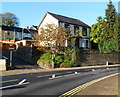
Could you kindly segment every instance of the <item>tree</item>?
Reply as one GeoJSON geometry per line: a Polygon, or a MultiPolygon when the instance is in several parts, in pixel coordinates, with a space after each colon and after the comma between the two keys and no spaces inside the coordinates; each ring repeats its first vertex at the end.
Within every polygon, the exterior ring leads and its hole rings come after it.
{"type": "Polygon", "coordinates": [[[101,16],[99,18],[98,16],[98,20],[97,18],[98,23],[92,25],[91,30],[90,37],[91,35],[91,41],[93,41],[95,43],[99,43],[101,38],[101,34],[103,33],[103,28],[104,28],[103,24],[105,24],[104,18],[103,20],[101,16]]]}
{"type": "Polygon", "coordinates": [[[120,47],[120,15],[118,14],[117,13],[115,22],[114,27],[114,34],[115,32],[114,38],[116,42],[116,49],[118,49],[119,51],[120,47]]]}
{"type": "Polygon", "coordinates": [[[101,42],[101,36],[103,35],[103,31],[106,24],[105,19],[100,16],[99,16],[97,20],[98,23],[92,25],[91,30],[90,37],[92,38],[89,40],[93,41],[93,42],[98,44],[99,51],[101,48],[101,44],[100,46],[101,42]]]}
{"type": "Polygon", "coordinates": [[[49,48],[53,46],[55,46],[59,52],[60,49],[62,49],[60,48],[65,46],[65,42],[68,38],[69,37],[65,28],[61,27],[58,27],[54,24],[46,24],[48,25],[44,25],[46,26],[40,29],[40,33],[38,34],[39,33],[34,34],[35,40],[37,42],[34,42],[34,46],[35,44],[38,48],[39,49],[43,51],[47,51],[47,52],[51,50],[47,48],[49,48]]]}
{"type": "Polygon", "coordinates": [[[119,23],[118,19],[119,19],[117,14],[116,13],[114,6],[112,3],[112,1],[110,0],[108,5],[107,5],[108,7],[105,12],[106,14],[105,18],[103,20],[102,17],[98,17],[98,23],[94,24],[91,29],[91,41],[95,42],[93,43],[98,43],[98,46],[99,50],[105,50],[107,51],[118,50],[119,46],[118,43],[120,42],[118,42],[120,37],[119,36],[119,28],[118,30],[119,23]]]}
{"type": "Polygon", "coordinates": [[[116,17],[116,13],[114,5],[113,5],[111,0],[110,0],[108,6],[107,4],[108,7],[105,12],[106,16],[105,18],[106,22],[106,24],[104,28],[103,33],[101,36],[101,40],[102,40],[100,44],[101,44],[101,50],[107,50],[112,51],[113,50],[117,50],[117,42],[116,37],[117,39],[116,35],[117,37],[117,32],[115,32],[115,27],[116,17]]]}
{"type": "Polygon", "coordinates": [[[0,22],[2,25],[9,26],[19,26],[19,21],[17,17],[15,17],[17,16],[9,12],[6,13],[0,14],[1,19],[0,22]]]}

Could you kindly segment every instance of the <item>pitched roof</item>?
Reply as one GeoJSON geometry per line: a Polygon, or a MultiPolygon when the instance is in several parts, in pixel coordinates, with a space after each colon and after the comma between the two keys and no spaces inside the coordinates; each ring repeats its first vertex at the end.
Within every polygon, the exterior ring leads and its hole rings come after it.
{"type": "MultiPolygon", "coordinates": [[[[11,31],[22,32],[23,28],[15,27],[11,26],[7,26],[1,25],[0,26],[2,29],[3,30],[7,31],[11,31]]],[[[25,27],[23,32],[26,33],[30,33],[25,27]]],[[[31,31],[35,31],[36,30],[28,29],[31,31]]]]}
{"type": "Polygon", "coordinates": [[[37,30],[39,28],[37,26],[33,25],[29,28],[33,30],[37,30]]]}
{"type": "Polygon", "coordinates": [[[47,12],[48,13],[57,19],[62,22],[64,22],[72,24],[86,27],[90,27],[90,26],[81,21],[77,19],[70,18],[65,16],[59,15],[53,13],[47,12]]]}

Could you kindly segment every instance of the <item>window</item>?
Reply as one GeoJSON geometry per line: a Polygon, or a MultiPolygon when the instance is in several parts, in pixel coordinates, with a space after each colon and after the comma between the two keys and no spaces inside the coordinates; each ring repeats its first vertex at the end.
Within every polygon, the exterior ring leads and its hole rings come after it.
{"type": "Polygon", "coordinates": [[[86,40],[86,48],[89,48],[89,42],[90,41],[86,40]]]}
{"type": "Polygon", "coordinates": [[[18,39],[18,34],[19,33],[15,32],[15,38],[18,39]]]}
{"type": "Polygon", "coordinates": [[[10,35],[10,32],[8,32],[7,35],[10,35]]]}
{"type": "Polygon", "coordinates": [[[66,30],[70,30],[70,25],[69,24],[65,24],[65,26],[66,30]]]}
{"type": "Polygon", "coordinates": [[[84,42],[82,42],[82,46],[84,49],[85,45],[84,42]]]}
{"type": "Polygon", "coordinates": [[[74,32],[76,35],[79,31],[79,26],[74,26],[74,32]]]}
{"type": "Polygon", "coordinates": [[[87,28],[82,28],[82,34],[83,36],[87,36],[87,28]]]}
{"type": "Polygon", "coordinates": [[[89,40],[87,39],[82,39],[82,44],[80,45],[84,48],[89,48],[89,40]]]}

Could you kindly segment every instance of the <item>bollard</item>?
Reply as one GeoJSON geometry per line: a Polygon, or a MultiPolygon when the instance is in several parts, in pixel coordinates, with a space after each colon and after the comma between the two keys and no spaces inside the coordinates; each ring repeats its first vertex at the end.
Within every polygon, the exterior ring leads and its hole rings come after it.
{"type": "Polygon", "coordinates": [[[55,74],[54,75],[53,73],[52,78],[55,78],[55,74]]]}
{"type": "Polygon", "coordinates": [[[109,65],[109,62],[107,60],[106,65],[109,65]]]}
{"type": "Polygon", "coordinates": [[[78,74],[76,71],[75,74],[78,74]]]}
{"type": "Polygon", "coordinates": [[[95,71],[95,69],[92,69],[92,71],[95,71]]]}

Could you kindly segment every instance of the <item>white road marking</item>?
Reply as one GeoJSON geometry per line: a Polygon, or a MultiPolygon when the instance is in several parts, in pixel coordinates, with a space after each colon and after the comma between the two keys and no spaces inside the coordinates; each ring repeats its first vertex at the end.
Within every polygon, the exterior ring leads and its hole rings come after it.
{"type": "Polygon", "coordinates": [[[92,69],[92,71],[95,71],[95,69],[92,69]]]}
{"type": "Polygon", "coordinates": [[[49,78],[50,79],[54,79],[64,77],[62,76],[57,76],[59,77],[49,78]]]}
{"type": "Polygon", "coordinates": [[[79,74],[82,74],[80,73],[72,73],[74,74],[70,74],[61,76],[53,77],[53,76],[50,78],[48,79],[54,79],[63,77],[68,76],[79,74]]]}
{"type": "Polygon", "coordinates": [[[9,80],[0,82],[1,83],[11,82],[14,81],[18,81],[18,79],[13,79],[15,80],[9,80]]]}
{"type": "Polygon", "coordinates": [[[65,75],[63,76],[68,76],[75,75],[75,73],[71,74],[65,75]]]}
{"type": "Polygon", "coordinates": [[[18,83],[19,85],[23,84],[26,80],[27,79],[24,79],[18,83]]]}
{"type": "Polygon", "coordinates": [[[3,87],[0,87],[0,91],[2,89],[10,88],[18,86],[25,85],[29,84],[31,82],[28,82],[20,84],[11,85],[3,87]]]}
{"type": "MultiPolygon", "coordinates": [[[[44,75],[42,76],[37,76],[38,78],[41,77],[47,77],[52,75],[44,75]]],[[[63,74],[61,73],[57,73],[54,75],[63,74]]]]}
{"type": "MultiPolygon", "coordinates": [[[[76,75],[77,74],[76,73],[74,73],[73,74],[63,75],[66,76],[76,75]]],[[[82,74],[81,73],[77,73],[78,76],[78,74],[82,74]]]]}

